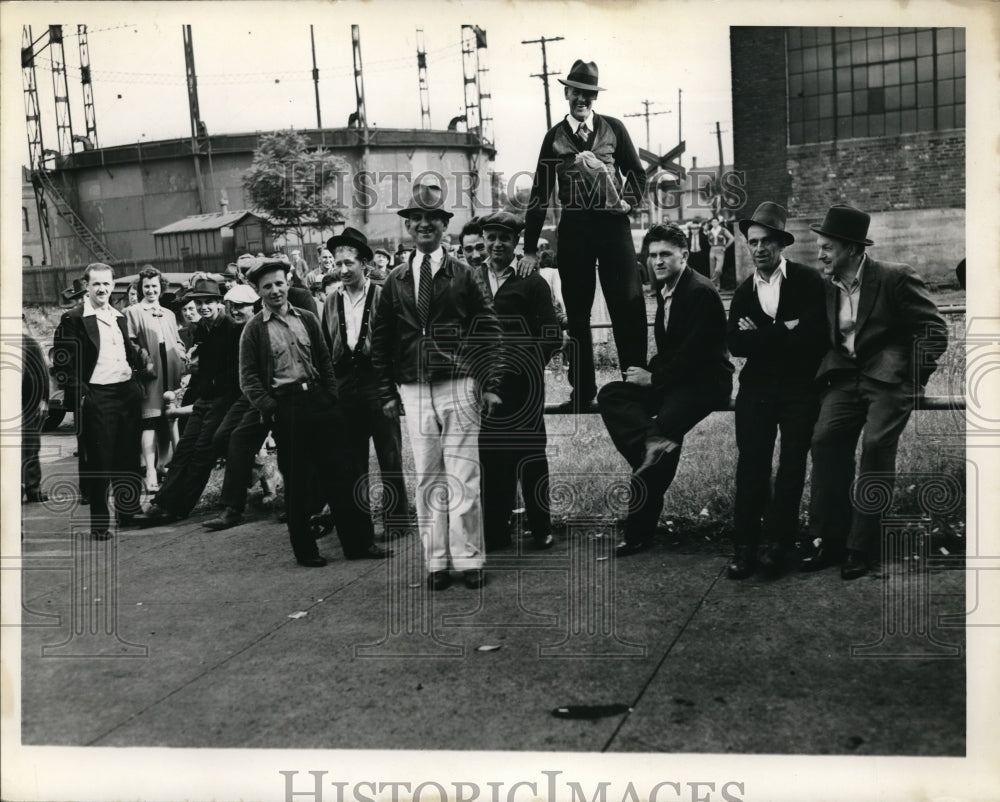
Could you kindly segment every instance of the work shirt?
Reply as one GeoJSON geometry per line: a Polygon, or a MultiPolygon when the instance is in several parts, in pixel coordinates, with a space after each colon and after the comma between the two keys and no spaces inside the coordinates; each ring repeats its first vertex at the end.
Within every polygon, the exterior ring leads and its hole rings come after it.
{"type": "Polygon", "coordinates": [[[487,274],[491,296],[494,297],[500,288],[510,276],[514,275],[514,264],[509,265],[498,275],[490,268],[487,269],[487,274]]]}
{"type": "Polygon", "coordinates": [[[782,257],[777,268],[771,273],[770,277],[765,279],[757,270],[754,274],[753,284],[762,310],[772,319],[776,318],[777,311],[780,299],[780,291],[782,283],[786,275],[786,259],[782,257]]]}
{"type": "Polygon", "coordinates": [[[90,384],[107,385],[129,381],[132,377],[132,369],[128,362],[123,335],[117,319],[124,316],[110,304],[98,309],[92,305],[89,297],[85,297],[83,317],[96,317],[100,341],[100,346],[96,363],[90,380],[90,384]]]}
{"type": "Polygon", "coordinates": [[[670,315],[672,300],[673,295],[682,273],[688,268],[684,267],[669,286],[665,285],[661,289],[661,296],[664,302],[663,309],[664,307],[663,328],[665,334],[668,327],[670,315]]]}
{"type": "Polygon", "coordinates": [[[347,346],[352,352],[356,348],[360,334],[365,302],[369,290],[370,280],[365,278],[362,291],[354,300],[344,286],[340,291],[343,298],[344,315],[347,334],[347,346]]]}
{"type": "Polygon", "coordinates": [[[284,316],[272,312],[267,306],[263,310],[263,317],[270,343],[272,363],[272,389],[285,385],[313,380],[317,374],[313,366],[310,340],[297,308],[287,304],[284,316]]]}
{"type": "Polygon", "coordinates": [[[858,309],[860,301],[861,278],[867,255],[864,255],[858,269],[856,276],[850,285],[846,285],[838,278],[832,278],[832,284],[839,289],[838,326],[842,341],[841,345],[846,355],[853,359],[856,355],[854,346],[855,342],[858,309]]]}

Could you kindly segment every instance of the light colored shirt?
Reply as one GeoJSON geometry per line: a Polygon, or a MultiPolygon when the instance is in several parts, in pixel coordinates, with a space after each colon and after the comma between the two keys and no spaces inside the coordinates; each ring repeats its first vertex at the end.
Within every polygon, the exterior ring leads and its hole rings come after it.
{"type": "Polygon", "coordinates": [[[272,388],[311,380],[315,378],[317,370],[313,367],[310,338],[297,308],[288,304],[284,315],[274,313],[265,306],[263,310],[263,318],[269,338],[273,369],[272,374],[272,388]]]}
{"type": "Polygon", "coordinates": [[[85,297],[83,317],[95,317],[97,321],[100,343],[97,360],[89,383],[101,385],[114,384],[129,381],[132,377],[132,369],[128,362],[124,338],[117,319],[124,316],[109,304],[97,310],[91,303],[89,297],[85,297]]]}
{"type": "Polygon", "coordinates": [[[838,327],[843,340],[842,345],[843,349],[850,358],[856,358],[854,345],[855,341],[858,309],[860,300],[861,279],[867,256],[867,253],[862,258],[857,274],[850,285],[846,285],[838,278],[833,278],[831,283],[839,289],[838,327]]]}
{"type": "Polygon", "coordinates": [[[347,334],[347,346],[353,351],[356,347],[359,339],[365,300],[369,290],[370,280],[365,278],[362,291],[356,299],[352,299],[346,288],[342,287],[340,291],[343,298],[344,315],[347,334]]]}
{"type": "Polygon", "coordinates": [[[591,110],[583,121],[580,121],[571,115],[566,115],[566,120],[575,135],[578,135],[579,129],[581,125],[586,124],[588,131],[593,133],[594,129],[594,112],[591,110]]]}
{"type": "Polygon", "coordinates": [[[754,272],[753,285],[762,309],[772,319],[776,318],[780,297],[780,290],[787,271],[786,260],[782,257],[777,268],[771,273],[770,278],[766,279],[760,274],[759,270],[754,272]]]}
{"type": "Polygon", "coordinates": [[[664,311],[663,328],[665,334],[667,330],[670,316],[673,295],[677,285],[684,271],[689,269],[685,266],[670,285],[664,285],[661,289],[661,296],[664,301],[664,311]]]}
{"type": "MultiPolygon", "coordinates": [[[[411,254],[410,261],[414,282],[414,290],[415,298],[419,299],[419,286],[421,266],[424,256],[422,252],[414,250],[411,254]]],[[[444,250],[439,245],[438,249],[431,253],[431,271],[432,279],[436,274],[442,265],[444,258],[444,250]]]]}
{"type": "Polygon", "coordinates": [[[508,278],[514,274],[514,264],[509,265],[498,275],[490,268],[486,269],[490,288],[491,296],[495,296],[499,289],[505,282],[508,278]]]}

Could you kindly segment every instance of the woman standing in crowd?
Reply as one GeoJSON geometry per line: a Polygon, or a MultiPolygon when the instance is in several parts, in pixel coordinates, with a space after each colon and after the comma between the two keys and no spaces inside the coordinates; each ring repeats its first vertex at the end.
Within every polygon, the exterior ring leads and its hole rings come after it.
{"type": "Polygon", "coordinates": [[[142,428],[141,447],[146,473],[145,483],[149,491],[158,490],[157,463],[163,465],[169,457],[170,436],[166,418],[163,413],[163,392],[178,389],[185,359],[185,348],[179,334],[175,317],[172,311],[161,306],[159,300],[166,284],[159,271],[150,265],[145,265],[138,275],[142,300],[126,308],[125,313],[129,334],[145,364],[144,384],[145,398],[142,404],[142,428]]]}

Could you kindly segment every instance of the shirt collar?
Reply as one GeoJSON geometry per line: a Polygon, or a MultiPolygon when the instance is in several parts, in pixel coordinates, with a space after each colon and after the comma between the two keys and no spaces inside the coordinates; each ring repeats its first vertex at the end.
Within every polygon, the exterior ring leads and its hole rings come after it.
{"type": "Polygon", "coordinates": [[[755,270],[754,275],[754,286],[764,285],[773,283],[776,279],[776,275],[780,273],[782,280],[787,279],[787,266],[786,259],[782,256],[779,262],[777,269],[773,271],[769,279],[765,279],[760,275],[758,270],[755,270]]]}
{"type": "Polygon", "coordinates": [[[493,271],[489,264],[486,265],[486,270],[497,278],[508,278],[515,272],[516,261],[514,261],[498,273],[493,271]]]}
{"type": "Polygon", "coordinates": [[[864,253],[860,262],[858,270],[852,283],[848,285],[841,279],[838,277],[833,278],[832,281],[836,286],[840,287],[849,292],[856,288],[860,287],[862,277],[862,273],[867,260],[867,253],[864,253]]]}
{"type": "Polygon", "coordinates": [[[582,121],[577,120],[576,118],[569,114],[566,115],[566,120],[574,134],[578,133],[579,128],[582,124],[586,124],[590,132],[594,131],[594,126],[593,121],[595,116],[593,110],[591,110],[586,118],[582,121]]]}
{"type": "Polygon", "coordinates": [[[664,301],[672,297],[680,280],[684,273],[688,268],[685,266],[676,277],[672,285],[665,285],[661,288],[660,293],[664,301]]]}
{"type": "Polygon", "coordinates": [[[83,317],[96,316],[108,316],[113,318],[122,316],[122,313],[109,304],[99,310],[93,306],[88,296],[84,296],[84,308],[83,317]]]}
{"type": "MultiPolygon", "coordinates": [[[[286,301],[286,305],[285,314],[299,317],[299,312],[295,306],[286,301]]],[[[275,315],[268,306],[264,305],[262,310],[264,323],[268,321],[275,315]]]]}
{"type": "MultiPolygon", "coordinates": [[[[367,296],[370,284],[370,280],[369,276],[364,278],[362,293],[361,292],[362,297],[367,296]]],[[[351,300],[346,287],[342,284],[339,290],[339,293],[349,300],[351,300]]],[[[432,257],[432,264],[433,262],[433,255],[432,257]]]]}

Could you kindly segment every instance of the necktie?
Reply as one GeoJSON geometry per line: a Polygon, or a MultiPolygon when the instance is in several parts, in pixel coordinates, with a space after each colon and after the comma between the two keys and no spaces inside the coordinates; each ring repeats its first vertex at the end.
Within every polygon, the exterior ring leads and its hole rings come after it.
{"type": "Polygon", "coordinates": [[[418,316],[425,335],[428,320],[432,293],[431,254],[424,254],[421,265],[419,292],[417,307],[418,316]]]}
{"type": "Polygon", "coordinates": [[[581,141],[586,142],[589,137],[590,132],[586,124],[582,123],[577,130],[577,134],[581,141]]]}

